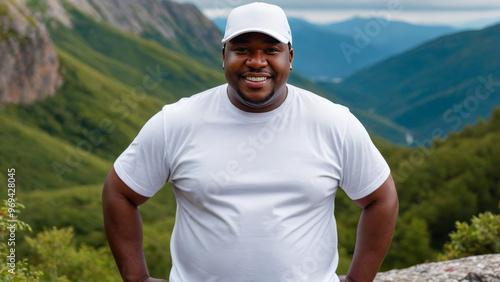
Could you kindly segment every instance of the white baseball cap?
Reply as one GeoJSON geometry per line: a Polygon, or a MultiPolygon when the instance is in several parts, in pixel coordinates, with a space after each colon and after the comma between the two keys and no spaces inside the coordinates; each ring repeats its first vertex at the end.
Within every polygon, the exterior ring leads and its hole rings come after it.
{"type": "Polygon", "coordinates": [[[285,12],[278,6],[260,2],[256,2],[234,8],[229,15],[226,26],[224,39],[223,37],[222,42],[223,44],[242,34],[252,32],[264,33],[272,37],[285,44],[292,43],[292,36],[288,21],[285,12]]]}

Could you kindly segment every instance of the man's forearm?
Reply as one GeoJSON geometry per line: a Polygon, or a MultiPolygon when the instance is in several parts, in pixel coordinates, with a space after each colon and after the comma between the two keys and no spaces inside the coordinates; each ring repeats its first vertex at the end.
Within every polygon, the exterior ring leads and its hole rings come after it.
{"type": "Polygon", "coordinates": [[[392,198],[384,201],[375,202],[363,209],[358,226],[355,251],[352,262],[347,275],[347,281],[354,281],[358,282],[365,281],[373,281],[382,263],[391,243],[397,218],[398,208],[398,204],[397,199],[392,198]]]}
{"type": "Polygon", "coordinates": [[[109,244],[118,267],[124,281],[145,281],[149,276],[143,250],[143,241],[142,222],[137,206],[122,195],[105,186],[103,192],[103,212],[105,229],[109,244]]]}

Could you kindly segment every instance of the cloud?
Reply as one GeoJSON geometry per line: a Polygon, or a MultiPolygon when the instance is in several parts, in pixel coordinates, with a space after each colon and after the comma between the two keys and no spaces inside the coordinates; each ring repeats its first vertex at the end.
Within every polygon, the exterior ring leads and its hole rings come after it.
{"type": "MultiPolygon", "coordinates": [[[[397,2],[411,9],[428,10],[449,10],[470,9],[479,10],[500,9],[500,1],[496,0],[477,0],[473,1],[467,0],[443,0],[439,1],[431,0],[353,0],[349,1],[313,0],[306,1],[300,0],[276,0],[267,2],[278,5],[285,9],[336,9],[370,9],[384,7],[392,3],[397,2]]],[[[179,2],[186,2],[193,3],[202,9],[214,9],[222,7],[229,8],[233,8],[237,6],[254,2],[253,0],[176,0],[179,2]]]]}
{"type": "MultiPolygon", "coordinates": [[[[284,8],[288,16],[301,18],[314,23],[329,23],[343,21],[355,17],[363,17],[367,18],[389,13],[392,7],[397,7],[400,11],[396,13],[390,13],[391,20],[408,22],[413,24],[436,25],[448,25],[458,27],[480,28],[500,20],[500,1],[488,1],[484,0],[468,1],[454,1],[448,0],[444,1],[426,0],[368,0],[334,1],[315,0],[303,1],[277,0],[268,2],[279,5],[284,8]]],[[[252,0],[193,0],[209,18],[217,18],[226,17],[234,7],[253,2],[252,0]]]]}

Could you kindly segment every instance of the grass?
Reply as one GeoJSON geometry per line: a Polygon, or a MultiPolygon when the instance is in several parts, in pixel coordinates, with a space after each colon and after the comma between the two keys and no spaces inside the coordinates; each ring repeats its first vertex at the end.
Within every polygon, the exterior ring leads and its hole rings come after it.
{"type": "Polygon", "coordinates": [[[77,147],[63,140],[56,138],[37,128],[26,124],[0,111],[0,122],[2,126],[0,133],[1,146],[0,153],[0,165],[1,171],[5,171],[9,168],[16,168],[17,196],[30,191],[44,189],[57,189],[78,184],[95,183],[97,179],[103,179],[106,169],[110,167],[111,163],[91,154],[82,154],[77,147]]]}

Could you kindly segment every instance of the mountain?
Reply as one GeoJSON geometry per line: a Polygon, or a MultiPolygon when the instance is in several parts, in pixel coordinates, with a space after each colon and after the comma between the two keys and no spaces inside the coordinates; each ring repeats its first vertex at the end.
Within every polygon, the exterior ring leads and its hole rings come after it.
{"type": "Polygon", "coordinates": [[[500,24],[477,31],[467,31],[442,37],[419,46],[405,53],[386,60],[374,66],[358,72],[347,78],[339,84],[323,83],[323,86],[343,99],[348,104],[384,117],[407,129],[412,139],[419,141],[445,136],[452,131],[461,129],[468,123],[475,123],[478,118],[487,119],[495,106],[500,104],[500,96],[495,95],[500,85],[500,57],[494,55],[500,40],[500,24]]]}
{"type": "Polygon", "coordinates": [[[377,61],[379,61],[397,53],[401,53],[409,49],[432,39],[448,34],[455,33],[456,29],[448,26],[422,25],[416,25],[403,22],[394,21],[383,18],[364,18],[356,17],[343,22],[326,25],[323,28],[332,32],[350,37],[351,39],[349,43],[353,46],[358,48],[363,49],[362,45],[367,44],[372,44],[383,48],[384,50],[377,61]]]}
{"type": "Polygon", "coordinates": [[[30,13],[28,9],[22,2],[10,0],[0,3],[0,103],[29,103],[54,95],[62,83],[62,77],[58,71],[59,67],[59,63],[55,49],[49,34],[42,22],[33,17],[25,17],[30,13]]]}
{"type": "Polygon", "coordinates": [[[293,47],[295,51],[294,63],[294,67],[308,78],[320,80],[330,80],[344,77],[367,64],[375,61],[377,56],[383,53],[383,49],[374,44],[366,46],[365,50],[354,56],[346,56],[342,51],[341,46],[353,40],[348,36],[339,34],[299,19],[290,19],[289,21],[293,36],[293,47]]]}
{"type": "Polygon", "coordinates": [[[215,59],[220,56],[220,42],[222,38],[220,32],[209,19],[207,19],[193,4],[182,4],[167,0],[122,0],[118,1],[110,0],[95,1],[91,0],[41,0],[32,5],[47,17],[54,18],[68,27],[72,28],[72,20],[68,8],[68,4],[74,7],[78,7],[78,10],[93,18],[96,22],[104,22],[118,29],[155,41],[168,48],[185,55],[191,56],[212,67],[220,67],[220,61],[215,59]]]}
{"type": "MultiPolygon", "coordinates": [[[[406,23],[386,20],[382,18],[355,18],[344,22],[327,25],[313,24],[297,18],[290,18],[289,23],[293,34],[295,54],[294,67],[305,76],[313,80],[328,81],[344,78],[358,70],[381,61],[389,57],[405,51],[424,42],[455,31],[453,28],[444,26],[419,26],[406,23]]],[[[226,19],[218,18],[213,21],[222,32],[224,30],[226,19]]]]}

